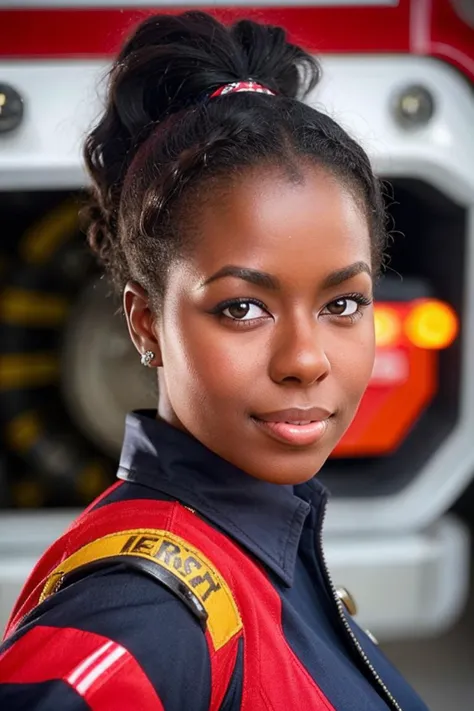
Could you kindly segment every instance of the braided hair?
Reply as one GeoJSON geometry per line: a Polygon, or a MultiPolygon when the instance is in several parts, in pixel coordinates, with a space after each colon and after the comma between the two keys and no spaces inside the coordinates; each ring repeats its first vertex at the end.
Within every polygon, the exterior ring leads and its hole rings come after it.
{"type": "Polygon", "coordinates": [[[282,168],[292,180],[299,180],[302,164],[310,162],[328,169],[350,189],[363,208],[369,225],[374,273],[381,267],[386,241],[384,202],[379,182],[363,149],[330,117],[302,101],[317,84],[321,74],[318,60],[287,40],[284,29],[242,19],[228,28],[204,12],[192,11],[173,16],[155,15],[139,25],[118,56],[111,68],[105,113],[85,142],[85,161],[93,184],[88,211],[88,242],[109,274],[119,295],[129,279],[138,282],[152,298],[163,298],[169,264],[192,244],[194,217],[199,205],[250,168],[265,164],[282,168]],[[226,93],[210,100],[211,93],[228,83],[251,79],[275,93],[226,93]]]}

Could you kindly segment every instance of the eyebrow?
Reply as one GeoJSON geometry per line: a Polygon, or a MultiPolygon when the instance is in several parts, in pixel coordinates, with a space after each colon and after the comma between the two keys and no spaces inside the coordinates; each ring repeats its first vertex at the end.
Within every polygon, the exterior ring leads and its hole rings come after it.
{"type": "Polygon", "coordinates": [[[203,287],[219,279],[228,277],[232,277],[240,279],[261,287],[271,290],[276,290],[280,289],[280,283],[277,278],[265,272],[248,268],[230,265],[228,265],[223,267],[202,283],[203,287]]]}
{"type": "MultiPolygon", "coordinates": [[[[237,278],[263,288],[275,291],[281,288],[280,281],[274,276],[268,273],[244,267],[230,265],[226,265],[211,276],[202,283],[201,287],[207,286],[211,283],[220,279],[230,277],[237,278]]],[[[365,272],[372,278],[372,273],[369,265],[363,261],[359,261],[331,273],[323,279],[322,288],[327,289],[337,286],[361,273],[365,272]]]]}
{"type": "Polygon", "coordinates": [[[365,261],[359,261],[331,273],[323,280],[323,289],[328,289],[337,286],[361,273],[367,273],[372,279],[372,272],[370,267],[365,261]]]}

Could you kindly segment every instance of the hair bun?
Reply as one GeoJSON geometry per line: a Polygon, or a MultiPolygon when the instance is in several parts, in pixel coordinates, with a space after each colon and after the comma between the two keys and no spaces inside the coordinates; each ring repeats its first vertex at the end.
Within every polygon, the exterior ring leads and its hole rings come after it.
{"type": "Polygon", "coordinates": [[[286,33],[282,28],[259,24],[249,20],[242,20],[229,27],[223,25],[209,15],[197,10],[175,15],[156,15],[142,23],[122,49],[112,74],[112,84],[119,116],[131,135],[137,135],[150,124],[164,119],[170,114],[187,107],[223,84],[251,78],[279,94],[292,98],[301,97],[318,82],[320,74],[318,62],[298,47],[287,41],[286,33]]]}
{"type": "Polygon", "coordinates": [[[259,24],[249,20],[242,20],[230,27],[230,33],[239,49],[245,59],[246,69],[248,76],[281,95],[291,98],[303,98],[318,82],[320,78],[320,67],[318,61],[299,47],[288,42],[286,31],[281,27],[259,24]]]}
{"type": "MultiPolygon", "coordinates": [[[[125,44],[113,65],[110,73],[106,109],[101,120],[87,138],[84,152],[86,164],[92,179],[92,196],[90,204],[88,237],[90,246],[105,266],[117,260],[115,245],[118,209],[123,182],[128,168],[139,148],[157,127],[170,116],[199,103],[220,87],[229,83],[251,79],[283,97],[301,98],[318,83],[320,72],[317,60],[298,47],[287,41],[286,33],[282,28],[259,24],[249,20],[240,20],[228,28],[208,14],[198,11],[190,11],[175,15],[154,15],[140,24],[125,44]]],[[[226,95],[218,101],[234,101],[226,95]]]]}

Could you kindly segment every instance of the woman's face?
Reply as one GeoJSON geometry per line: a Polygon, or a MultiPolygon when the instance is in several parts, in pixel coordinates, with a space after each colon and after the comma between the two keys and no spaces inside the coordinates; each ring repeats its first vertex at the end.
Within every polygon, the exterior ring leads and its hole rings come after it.
{"type": "Polygon", "coordinates": [[[370,377],[374,358],[374,335],[370,243],[366,218],[350,192],[325,169],[306,167],[301,182],[292,182],[282,171],[265,169],[249,172],[222,197],[207,200],[195,221],[200,235],[191,253],[171,266],[162,313],[154,322],[155,351],[161,361],[159,414],[170,423],[192,434],[210,449],[254,477],[281,484],[302,483],[317,473],[351,422],[370,377]]]}

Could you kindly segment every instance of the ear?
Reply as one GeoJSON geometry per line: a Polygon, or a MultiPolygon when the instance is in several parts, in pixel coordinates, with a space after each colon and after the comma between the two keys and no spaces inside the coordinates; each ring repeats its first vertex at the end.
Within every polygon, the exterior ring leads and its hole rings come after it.
{"type": "Polygon", "coordinates": [[[131,339],[140,355],[144,354],[147,351],[152,351],[156,356],[150,364],[151,366],[158,367],[162,365],[161,351],[156,332],[156,328],[155,317],[149,305],[149,298],[147,292],[140,286],[133,282],[128,282],[125,287],[123,298],[123,305],[129,332],[131,339]]]}

